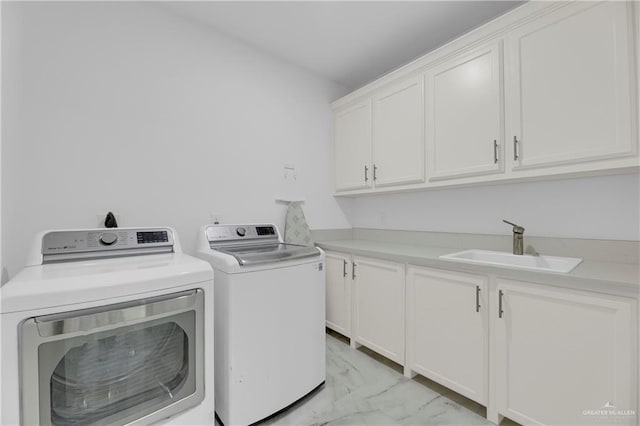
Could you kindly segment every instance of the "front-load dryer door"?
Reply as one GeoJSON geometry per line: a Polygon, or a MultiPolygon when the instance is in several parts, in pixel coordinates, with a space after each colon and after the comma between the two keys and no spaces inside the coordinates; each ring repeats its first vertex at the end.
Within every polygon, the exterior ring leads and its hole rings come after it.
{"type": "Polygon", "coordinates": [[[148,299],[93,309],[27,319],[22,325],[22,424],[83,425],[121,424],[139,421],[147,423],[154,418],[163,418],[201,402],[203,398],[202,381],[202,344],[203,298],[201,289],[148,299]]]}

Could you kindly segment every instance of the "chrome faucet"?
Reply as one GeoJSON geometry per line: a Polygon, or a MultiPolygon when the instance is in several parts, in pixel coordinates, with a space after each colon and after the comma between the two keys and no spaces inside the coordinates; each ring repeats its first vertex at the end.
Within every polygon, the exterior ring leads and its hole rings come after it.
{"type": "Polygon", "coordinates": [[[523,236],[525,229],[524,227],[518,225],[513,223],[506,220],[502,221],[513,226],[513,255],[523,255],[523,236]]]}

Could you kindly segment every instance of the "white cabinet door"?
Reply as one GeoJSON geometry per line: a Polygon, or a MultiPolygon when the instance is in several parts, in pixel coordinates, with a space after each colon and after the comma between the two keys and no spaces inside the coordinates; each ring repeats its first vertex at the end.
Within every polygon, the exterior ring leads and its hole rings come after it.
{"type": "Polygon", "coordinates": [[[351,265],[350,256],[331,252],[326,252],[326,326],[331,329],[340,333],[347,337],[351,337],[351,265]]]}
{"type": "Polygon", "coordinates": [[[427,76],[427,135],[428,157],[430,166],[429,175],[430,180],[435,180],[456,177],[480,175],[501,172],[504,161],[503,149],[502,90],[502,70],[501,43],[496,43],[459,56],[433,69],[427,76]]]}
{"type": "Polygon", "coordinates": [[[483,405],[487,405],[488,375],[488,277],[426,268],[409,267],[407,274],[406,304],[407,316],[407,362],[410,369],[435,381],[483,405]]]}
{"type": "Polygon", "coordinates": [[[354,297],[353,338],[357,342],[404,366],[404,347],[405,343],[404,334],[405,330],[404,301],[404,265],[375,259],[369,259],[361,257],[354,257],[355,276],[354,281],[354,297]]]}
{"type": "Polygon", "coordinates": [[[424,122],[423,77],[419,76],[396,82],[388,87],[377,92],[373,98],[373,173],[374,183],[377,187],[424,182],[425,171],[424,136],[424,122]]]}
{"type": "Polygon", "coordinates": [[[495,328],[496,401],[499,413],[523,424],[562,424],[566,425],[613,424],[637,424],[638,417],[623,414],[630,409],[637,413],[636,400],[638,367],[636,355],[637,341],[637,304],[635,300],[592,293],[554,289],[523,282],[497,279],[497,303],[493,324],[495,328]],[[594,413],[611,409],[622,414],[600,416],[594,413]]]}
{"type": "Polygon", "coordinates": [[[370,188],[372,183],[371,158],[371,102],[369,98],[334,112],[335,173],[335,185],[337,191],[352,190],[370,188]]]}
{"type": "Polygon", "coordinates": [[[569,3],[552,12],[514,29],[507,36],[507,51],[509,68],[506,73],[507,81],[507,111],[509,124],[508,137],[514,170],[562,165],[607,159],[631,155],[637,151],[637,140],[633,136],[632,117],[633,69],[630,40],[632,34],[631,17],[632,2],[578,2],[574,4],[569,3]]]}

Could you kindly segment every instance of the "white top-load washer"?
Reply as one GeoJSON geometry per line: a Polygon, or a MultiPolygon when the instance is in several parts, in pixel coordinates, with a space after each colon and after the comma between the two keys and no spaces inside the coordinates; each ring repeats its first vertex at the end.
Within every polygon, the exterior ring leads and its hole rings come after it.
{"type": "Polygon", "coordinates": [[[117,228],[111,229],[62,230],[43,232],[37,236],[26,267],[1,288],[0,311],[2,323],[2,399],[0,423],[9,425],[134,424],[212,424],[214,420],[213,333],[213,273],[208,263],[182,253],[176,233],[170,228],[117,228]]]}
{"type": "Polygon", "coordinates": [[[325,379],[325,286],[324,253],[318,248],[282,243],[277,227],[271,224],[229,225],[207,225],[201,229],[197,256],[209,261],[214,268],[215,308],[215,350],[216,414],[224,425],[249,425],[264,419],[286,408],[324,383],[325,379]]]}

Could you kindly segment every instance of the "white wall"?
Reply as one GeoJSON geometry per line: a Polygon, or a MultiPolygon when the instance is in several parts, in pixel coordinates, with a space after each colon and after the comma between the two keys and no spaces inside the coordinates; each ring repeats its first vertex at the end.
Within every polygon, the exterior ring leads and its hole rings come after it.
{"type": "MultiPolygon", "coordinates": [[[[1,137],[3,131],[2,120],[0,120],[0,284],[2,281],[2,277],[1,279],[3,269],[2,264],[2,205],[2,135],[1,137]]],[[[0,34],[2,31],[2,6],[0,3],[0,34]]],[[[1,69],[2,60],[0,56],[0,82],[3,76],[1,69]]],[[[2,84],[0,84],[0,99],[2,99],[2,84]]],[[[0,118],[2,115],[2,107],[0,102],[0,118]]],[[[0,43],[2,40],[0,37],[0,43]]],[[[1,53],[1,47],[0,50],[1,53]]]]}
{"type": "Polygon", "coordinates": [[[456,189],[447,189],[419,192],[358,198],[353,205],[352,227],[384,229],[393,229],[492,234],[511,234],[511,227],[501,222],[506,219],[526,227],[525,235],[548,237],[583,238],[640,241],[640,179],[638,174],[625,175],[512,184],[490,185],[456,189]]]}
{"type": "MultiPolygon", "coordinates": [[[[22,223],[8,224],[6,220],[7,216],[4,211],[8,204],[4,196],[12,192],[12,188],[8,188],[10,180],[6,175],[8,169],[5,164],[9,162],[11,151],[9,147],[20,142],[20,113],[22,101],[22,63],[20,54],[22,17],[17,13],[13,13],[14,7],[12,3],[0,2],[1,18],[1,111],[0,154],[0,232],[9,229],[9,225],[19,228],[22,223]]],[[[0,283],[4,283],[8,279],[4,254],[11,253],[13,245],[8,242],[9,232],[3,232],[0,236],[0,283]]],[[[15,185],[13,192],[20,190],[20,185],[15,185]]]]}
{"type": "Polygon", "coordinates": [[[331,101],[344,94],[345,89],[322,78],[261,53],[198,24],[184,20],[157,6],[141,3],[3,3],[3,46],[19,53],[3,67],[15,80],[2,80],[11,90],[3,93],[3,118],[15,118],[7,138],[3,133],[2,182],[3,263],[11,277],[20,269],[34,233],[47,228],[94,227],[109,209],[121,217],[120,226],[172,225],[177,228],[185,251],[193,251],[198,227],[210,221],[210,213],[219,213],[223,222],[273,221],[282,226],[285,207],[274,202],[275,197],[300,196],[306,199],[305,210],[310,226],[317,229],[350,227],[348,220],[332,194],[332,180],[329,168],[331,152],[331,101]],[[295,164],[298,181],[283,180],[283,164],[295,164]],[[4,23],[21,21],[22,26],[4,23]]]}
{"type": "Polygon", "coordinates": [[[519,184],[508,184],[337,200],[333,199],[330,102],[346,92],[344,88],[287,64],[148,3],[2,3],[2,150],[0,170],[1,265],[5,267],[2,282],[19,271],[34,233],[47,228],[93,227],[109,209],[120,215],[120,226],[175,225],[186,251],[193,251],[197,228],[210,220],[210,213],[219,213],[223,222],[273,221],[282,226],[285,207],[274,203],[274,197],[299,196],[306,198],[305,210],[311,227],[317,229],[353,227],[504,234],[511,232],[501,219],[507,218],[526,226],[528,235],[633,240],[640,240],[638,174],[519,184]],[[298,181],[283,180],[283,164],[295,164],[298,181]]]}

